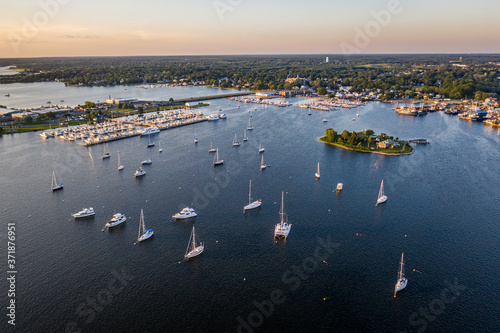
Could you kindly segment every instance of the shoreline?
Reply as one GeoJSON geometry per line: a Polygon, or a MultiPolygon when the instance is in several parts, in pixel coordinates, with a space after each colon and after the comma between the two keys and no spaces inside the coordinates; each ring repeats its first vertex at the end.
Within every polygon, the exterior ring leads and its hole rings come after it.
{"type": "Polygon", "coordinates": [[[335,143],[326,142],[321,140],[322,137],[319,137],[318,140],[320,142],[338,147],[344,149],[356,152],[365,153],[371,153],[383,155],[392,156],[397,156],[410,155],[414,153],[416,151],[415,150],[412,146],[412,152],[406,153],[388,153],[377,151],[367,151],[352,149],[354,148],[345,147],[335,143]]]}

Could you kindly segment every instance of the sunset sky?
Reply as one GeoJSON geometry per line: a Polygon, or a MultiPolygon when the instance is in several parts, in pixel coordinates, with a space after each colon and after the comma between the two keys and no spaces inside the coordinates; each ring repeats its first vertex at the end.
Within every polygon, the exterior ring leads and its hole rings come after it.
{"type": "Polygon", "coordinates": [[[153,55],[245,54],[336,54],[345,52],[358,53],[500,53],[500,2],[496,0],[456,1],[362,0],[343,1],[333,0],[273,0],[183,0],[147,0],[143,1],[117,0],[34,0],[16,1],[0,0],[1,7],[0,34],[0,57],[153,55]],[[374,13],[390,13],[377,22],[374,13]],[[370,29],[368,38],[360,37],[359,31],[370,29]]]}

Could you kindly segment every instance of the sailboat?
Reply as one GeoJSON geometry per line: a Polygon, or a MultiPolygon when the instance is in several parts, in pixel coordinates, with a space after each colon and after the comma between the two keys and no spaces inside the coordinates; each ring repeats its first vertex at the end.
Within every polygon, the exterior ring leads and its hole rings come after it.
{"type": "Polygon", "coordinates": [[[383,180],[382,180],[381,184],[377,201],[377,203],[376,205],[386,202],[388,198],[384,193],[384,189],[383,180]]]}
{"type": "Polygon", "coordinates": [[[253,126],[251,126],[251,123],[250,118],[248,121],[247,130],[253,130],[253,126]]]}
{"type": "Polygon", "coordinates": [[[155,145],[155,143],[153,142],[151,142],[150,137],[150,135],[148,135],[149,139],[149,143],[147,145],[148,148],[154,147],[155,145]]]}
{"type": "Polygon", "coordinates": [[[216,155],[214,159],[214,163],[213,161],[214,166],[222,165],[224,162],[224,160],[220,159],[219,156],[218,152],[218,148],[216,148],[216,155]]]}
{"type": "Polygon", "coordinates": [[[212,140],[211,143],[210,147],[208,151],[209,153],[216,152],[216,150],[217,149],[213,148],[212,140]]]}
{"type": "Polygon", "coordinates": [[[278,223],[275,227],[274,237],[277,238],[284,238],[286,239],[290,231],[292,225],[288,223],[288,219],[284,206],[284,192],[282,192],[282,199],[281,206],[279,214],[280,214],[280,223],[278,223]]]}
{"type": "Polygon", "coordinates": [[[268,166],[264,163],[264,155],[262,155],[261,162],[261,164],[260,169],[263,170],[268,166]]]}
{"type": "Polygon", "coordinates": [[[260,141],[259,148],[259,153],[263,153],[265,150],[266,149],[262,147],[262,141],[260,141]]]}
{"type": "Polygon", "coordinates": [[[261,200],[257,200],[253,202],[252,203],[251,192],[251,181],[250,179],[249,188],[249,204],[245,206],[244,207],[244,211],[254,209],[260,207],[262,203],[261,200]]]}
{"type": "Polygon", "coordinates": [[[243,140],[244,142],[248,141],[247,135],[246,134],[247,130],[245,128],[244,132],[244,136],[243,140]]]}
{"type": "Polygon", "coordinates": [[[120,156],[118,151],[117,155],[118,153],[118,166],[117,170],[120,171],[124,169],[124,167],[121,163],[121,161],[120,156]]]}
{"type": "Polygon", "coordinates": [[[111,152],[107,151],[106,147],[107,149],[107,142],[103,147],[103,152],[102,159],[105,159],[110,158],[110,153],[111,152]]]}
{"type": "Polygon", "coordinates": [[[237,135],[235,132],[235,136],[233,140],[232,146],[240,146],[240,144],[237,140],[237,135]]]}
{"type": "Polygon", "coordinates": [[[396,293],[399,291],[403,290],[407,285],[408,281],[405,277],[404,279],[404,268],[403,270],[404,264],[403,260],[404,258],[404,252],[403,252],[401,257],[400,268],[398,274],[398,278],[397,282],[395,286],[394,297],[396,297],[396,293]]]}
{"type": "Polygon", "coordinates": [[[136,243],[139,242],[143,241],[149,238],[154,235],[154,230],[152,229],[146,229],[144,219],[143,213],[143,209],[141,209],[140,223],[139,226],[138,238],[136,243]]]}
{"type": "Polygon", "coordinates": [[[163,152],[163,149],[161,147],[161,143],[159,140],[159,148],[158,152],[161,153],[163,152]]]}
{"type": "Polygon", "coordinates": [[[319,163],[318,161],[317,168],[317,172],[315,173],[315,177],[318,179],[320,179],[320,168],[319,163]]]}
{"type": "Polygon", "coordinates": [[[195,133],[194,142],[195,144],[198,143],[199,140],[198,139],[196,133],[196,127],[195,129],[195,133]]]}
{"type": "Polygon", "coordinates": [[[52,191],[55,191],[63,189],[63,183],[57,184],[55,173],[55,171],[53,171],[52,182],[51,187],[52,191]]]}
{"type": "Polygon", "coordinates": [[[196,242],[195,229],[194,224],[193,226],[187,249],[184,258],[186,260],[197,256],[201,254],[204,250],[204,246],[202,242],[200,242],[200,246],[196,246],[196,242]]]}

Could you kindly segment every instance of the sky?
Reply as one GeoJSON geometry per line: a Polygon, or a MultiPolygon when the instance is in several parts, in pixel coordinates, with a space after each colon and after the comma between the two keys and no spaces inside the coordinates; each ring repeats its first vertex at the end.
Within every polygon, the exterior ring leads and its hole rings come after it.
{"type": "Polygon", "coordinates": [[[24,0],[20,1],[0,0],[0,58],[25,57],[82,56],[177,55],[258,54],[327,54],[424,53],[500,53],[500,1],[496,0],[341,0],[141,0],[24,0]]]}

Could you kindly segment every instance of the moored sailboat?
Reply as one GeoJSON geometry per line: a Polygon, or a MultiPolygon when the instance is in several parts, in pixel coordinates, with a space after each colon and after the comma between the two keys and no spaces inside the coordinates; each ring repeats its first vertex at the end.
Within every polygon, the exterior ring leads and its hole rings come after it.
{"type": "Polygon", "coordinates": [[[377,201],[377,203],[376,205],[386,202],[388,198],[384,193],[384,189],[383,180],[382,180],[381,184],[377,201]]]}
{"type": "Polygon", "coordinates": [[[120,171],[121,171],[125,168],[124,167],[121,163],[121,161],[120,157],[119,152],[117,153],[118,157],[118,166],[117,170],[120,171]]]}
{"type": "Polygon", "coordinates": [[[396,293],[399,291],[403,290],[407,285],[408,280],[404,277],[404,260],[403,262],[404,257],[404,253],[403,251],[401,258],[400,266],[398,274],[398,278],[397,282],[395,286],[394,297],[396,297],[396,293]]]}
{"type": "Polygon", "coordinates": [[[237,140],[237,135],[235,132],[235,136],[233,140],[232,146],[240,146],[240,144],[237,140]]]}
{"type": "Polygon", "coordinates": [[[201,254],[204,250],[204,245],[201,241],[197,247],[196,242],[195,229],[194,224],[192,230],[191,234],[186,251],[184,258],[186,260],[197,256],[201,254]]]}
{"type": "Polygon", "coordinates": [[[225,161],[219,158],[218,148],[216,148],[216,156],[214,158],[214,163],[213,161],[214,166],[222,165],[224,162],[225,161]]]}
{"type": "Polygon", "coordinates": [[[244,206],[244,211],[253,209],[257,208],[261,206],[262,202],[261,200],[257,200],[253,202],[252,203],[251,192],[251,181],[250,179],[249,188],[249,201],[248,205],[244,206]]]}
{"type": "Polygon", "coordinates": [[[57,184],[56,176],[55,175],[55,171],[53,171],[52,181],[51,188],[52,191],[55,191],[63,189],[63,183],[57,184]]]}
{"type": "Polygon", "coordinates": [[[287,215],[285,211],[284,202],[284,192],[282,192],[282,199],[281,206],[279,214],[280,214],[280,223],[278,223],[275,227],[274,237],[277,238],[284,238],[286,239],[290,231],[292,225],[288,223],[288,219],[287,215]]]}
{"type": "Polygon", "coordinates": [[[150,238],[150,237],[154,235],[154,230],[152,229],[146,229],[144,220],[143,209],[141,209],[141,213],[140,220],[137,242],[135,243],[143,241],[150,238]]]}
{"type": "Polygon", "coordinates": [[[264,162],[264,155],[262,155],[261,159],[261,163],[260,170],[264,170],[267,166],[264,162]]]}
{"type": "Polygon", "coordinates": [[[320,179],[320,168],[319,163],[318,161],[317,168],[317,172],[315,174],[316,179],[320,179]]]}

